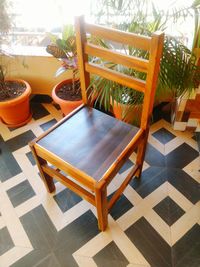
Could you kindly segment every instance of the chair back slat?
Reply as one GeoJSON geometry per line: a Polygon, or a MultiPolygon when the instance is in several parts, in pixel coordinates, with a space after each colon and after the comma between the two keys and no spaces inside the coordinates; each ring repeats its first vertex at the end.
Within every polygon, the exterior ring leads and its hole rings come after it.
{"type": "Polygon", "coordinates": [[[126,32],[114,29],[104,27],[96,25],[85,23],[85,32],[86,32],[104,39],[112,41],[121,43],[126,45],[130,45],[136,48],[137,48],[148,51],[150,50],[151,42],[151,38],[144,36],[126,32]]]}
{"type": "Polygon", "coordinates": [[[142,72],[147,73],[148,69],[148,60],[144,59],[140,59],[136,57],[133,56],[131,57],[125,54],[123,54],[119,52],[109,50],[105,48],[102,48],[98,46],[91,44],[85,44],[84,52],[88,55],[99,57],[117,64],[120,64],[130,68],[133,68],[134,65],[134,69],[139,71],[142,72]]]}
{"type": "Polygon", "coordinates": [[[76,29],[76,38],[78,61],[80,71],[80,75],[82,94],[84,103],[87,103],[87,95],[86,91],[90,84],[90,77],[89,73],[92,73],[138,91],[144,93],[144,98],[141,121],[141,128],[146,129],[148,126],[152,111],[159,70],[160,60],[162,53],[164,34],[160,32],[153,33],[151,37],[144,36],[126,32],[86,23],[84,21],[84,16],[76,17],[75,23],[76,29]],[[125,51],[131,46],[138,49],[141,51],[146,50],[146,55],[148,55],[148,59],[144,58],[144,53],[138,53],[140,57],[131,56],[120,52],[121,51],[113,51],[107,48],[98,46],[94,44],[89,43],[87,36],[88,32],[92,37],[94,36],[119,43],[125,45],[125,51]],[[110,63],[130,68],[145,74],[146,79],[142,80],[132,76],[120,72],[115,69],[108,68],[110,63]],[[103,59],[104,64],[99,64],[93,59],[90,63],[88,60],[89,56],[103,59]],[[105,62],[106,59],[108,63],[105,62]]]}
{"type": "Polygon", "coordinates": [[[140,79],[134,78],[122,73],[118,72],[114,70],[109,69],[99,66],[95,64],[90,63],[86,63],[85,65],[86,71],[97,75],[121,84],[121,85],[126,86],[132,88],[132,87],[136,90],[144,93],[145,91],[145,85],[146,85],[145,81],[140,79]]]}

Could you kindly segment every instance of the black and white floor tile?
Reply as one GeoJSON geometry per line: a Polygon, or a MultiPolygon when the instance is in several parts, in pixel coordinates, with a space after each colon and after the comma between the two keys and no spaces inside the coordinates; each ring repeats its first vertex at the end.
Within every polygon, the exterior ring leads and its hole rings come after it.
{"type": "MultiPolygon", "coordinates": [[[[105,267],[114,265],[117,267],[200,267],[200,261],[200,159],[197,143],[193,132],[182,132],[174,131],[168,121],[160,116],[156,116],[156,122],[152,124],[148,144],[142,176],[140,180],[133,179],[120,199],[113,208],[109,216],[109,226],[106,232],[98,232],[95,208],[57,182],[56,187],[56,192],[52,194],[47,193],[39,175],[37,167],[27,144],[31,140],[45,131],[62,117],[60,110],[50,103],[41,103],[32,101],[33,118],[30,123],[20,128],[9,130],[5,125],[0,124],[0,263],[0,267],[10,266],[15,267],[71,267],[75,266],[88,267],[105,267]]],[[[115,191],[119,183],[130,169],[135,159],[135,154],[133,153],[126,165],[121,169],[109,188],[110,195],[115,191]]]]}

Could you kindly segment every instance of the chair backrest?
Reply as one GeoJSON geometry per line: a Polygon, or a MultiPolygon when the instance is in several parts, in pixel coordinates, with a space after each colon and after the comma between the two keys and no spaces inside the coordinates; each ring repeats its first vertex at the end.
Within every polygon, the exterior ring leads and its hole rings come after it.
{"type": "Polygon", "coordinates": [[[90,84],[90,73],[94,74],[128,87],[138,91],[144,93],[143,107],[141,121],[141,128],[145,129],[148,125],[153,107],[155,93],[159,71],[160,60],[162,52],[164,35],[162,32],[154,32],[151,37],[121,31],[92,24],[85,23],[83,15],[75,18],[76,40],[79,69],[83,102],[87,104],[87,89],[90,84]],[[95,45],[88,42],[87,34],[113,42],[131,46],[135,48],[147,51],[149,55],[148,59],[131,56],[95,45]],[[107,67],[89,62],[88,56],[95,56],[111,62],[131,68],[141,72],[146,73],[146,80],[139,79],[108,68],[107,67]]]}

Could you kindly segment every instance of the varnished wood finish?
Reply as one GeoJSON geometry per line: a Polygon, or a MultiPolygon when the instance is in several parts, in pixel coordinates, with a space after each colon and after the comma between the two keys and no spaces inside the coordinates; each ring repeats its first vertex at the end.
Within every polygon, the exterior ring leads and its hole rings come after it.
{"type": "Polygon", "coordinates": [[[41,178],[42,178],[48,192],[51,193],[55,191],[55,187],[52,176],[50,176],[47,174],[43,172],[42,166],[47,164],[46,160],[38,156],[35,150],[34,143],[35,142],[31,142],[29,145],[30,147],[35,160],[38,168],[40,172],[41,178]]]}
{"type": "Polygon", "coordinates": [[[150,48],[149,64],[149,68],[147,77],[146,82],[146,89],[144,98],[142,115],[141,120],[141,128],[146,129],[148,126],[150,121],[150,117],[152,113],[153,105],[157,82],[159,72],[160,60],[162,53],[164,37],[164,34],[160,32],[155,32],[157,33],[152,34],[152,40],[150,48]]]}
{"type": "Polygon", "coordinates": [[[78,65],[80,76],[81,85],[82,99],[85,104],[86,104],[88,100],[87,97],[87,91],[86,91],[89,85],[90,81],[89,73],[85,71],[85,62],[89,61],[88,60],[88,56],[84,53],[83,48],[83,43],[87,42],[86,41],[86,34],[84,24],[84,18],[82,17],[78,17],[75,19],[76,37],[76,41],[77,53],[79,54],[78,61],[78,65]]]}
{"type": "Polygon", "coordinates": [[[42,168],[45,173],[52,177],[52,176],[55,178],[64,185],[74,192],[80,196],[85,199],[93,205],[95,206],[95,200],[94,195],[89,192],[77,184],[73,182],[73,181],[69,179],[65,176],[47,165],[43,165],[42,168]]]}
{"type": "Polygon", "coordinates": [[[138,128],[131,126],[97,110],[96,109],[84,107],[72,117],[51,132],[42,139],[37,142],[36,150],[40,148],[38,146],[47,150],[51,153],[70,165],[75,167],[96,180],[100,180],[104,174],[131,141],[138,131],[138,128]]]}
{"type": "Polygon", "coordinates": [[[137,166],[136,164],[129,173],[121,185],[116,191],[108,203],[108,210],[110,210],[115,203],[120,197],[127,186],[132,178],[135,174],[139,168],[138,164],[137,166]]]}
{"type": "Polygon", "coordinates": [[[95,56],[105,59],[103,60],[108,60],[115,63],[123,65],[130,68],[133,68],[134,65],[134,69],[146,73],[148,70],[148,60],[143,59],[139,58],[133,56],[131,57],[125,54],[120,53],[115,51],[111,51],[107,49],[91,44],[85,44],[84,50],[86,54],[93,56],[95,56]]]}
{"type": "Polygon", "coordinates": [[[103,231],[106,229],[108,222],[108,210],[107,193],[107,189],[106,184],[101,182],[100,184],[97,183],[95,188],[96,204],[98,220],[98,225],[100,230],[103,231]]]}
{"type": "Polygon", "coordinates": [[[103,177],[101,178],[106,181],[107,184],[111,183],[110,182],[117,172],[118,172],[125,162],[130,156],[141,141],[144,135],[144,131],[141,129],[140,129],[133,138],[123,151],[115,160],[108,170],[105,172],[103,177]]]}
{"type": "Polygon", "coordinates": [[[72,176],[85,186],[89,188],[89,189],[93,189],[94,188],[95,180],[87,174],[76,168],[70,164],[59,157],[55,154],[49,151],[41,146],[37,144],[35,144],[35,150],[37,154],[39,157],[44,158],[53,165],[58,167],[58,169],[63,171],[72,176]]]}
{"type": "Polygon", "coordinates": [[[85,23],[85,31],[93,35],[97,36],[106,40],[109,40],[123,44],[126,44],[134,47],[139,49],[148,51],[150,48],[151,42],[151,38],[140,35],[139,35],[132,33],[125,32],[118,30],[104,27],[96,25],[89,24],[85,23]]]}
{"type": "Polygon", "coordinates": [[[137,151],[136,164],[141,167],[139,168],[138,168],[135,174],[136,179],[137,178],[140,178],[142,171],[142,170],[145,154],[147,144],[149,129],[147,128],[145,132],[145,134],[143,138],[138,146],[137,151]]]}
{"type": "Polygon", "coordinates": [[[133,176],[140,176],[144,159],[149,129],[149,122],[152,110],[154,97],[156,86],[163,43],[163,34],[159,33],[155,33],[152,37],[147,37],[106,28],[96,25],[86,24],[83,17],[76,17],[76,36],[78,59],[83,100],[84,104],[59,122],[39,137],[30,143],[31,149],[35,157],[40,172],[48,191],[52,192],[55,188],[52,177],[57,179],[70,189],[85,199],[96,207],[98,220],[99,229],[103,231],[106,229],[108,222],[108,212],[121,195],[133,176]],[[86,90],[90,82],[90,72],[114,81],[144,93],[144,99],[142,116],[140,128],[135,127],[118,120],[90,107],[87,106],[87,94],[86,90]],[[99,37],[149,51],[149,60],[140,59],[104,49],[88,43],[86,36],[88,32],[99,37]],[[109,69],[105,67],[92,64],[88,62],[88,55],[96,56],[147,73],[147,77],[146,82],[109,69]],[[136,164],[118,188],[109,202],[107,199],[107,187],[119,170],[137,147],[137,155],[136,164]],[[46,162],[51,163],[55,168],[49,167],[46,162]],[[60,174],[61,169],[66,175],[60,174]]]}
{"type": "Polygon", "coordinates": [[[89,72],[113,81],[120,84],[134,89],[141,92],[145,92],[145,88],[146,84],[143,80],[131,77],[125,74],[103,67],[100,66],[92,63],[86,63],[85,66],[86,71],[88,71],[89,72]]]}

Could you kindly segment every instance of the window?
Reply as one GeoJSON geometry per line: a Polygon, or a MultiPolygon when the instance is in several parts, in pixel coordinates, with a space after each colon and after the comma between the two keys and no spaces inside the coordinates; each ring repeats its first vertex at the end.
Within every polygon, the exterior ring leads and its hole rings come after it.
{"type": "MultiPolygon", "coordinates": [[[[112,25],[120,20],[124,20],[124,16],[119,13],[121,9],[113,11],[112,6],[113,4],[117,6],[122,2],[125,6],[130,4],[133,8],[138,8],[135,2],[142,3],[145,1],[133,0],[123,0],[125,1],[117,0],[115,1],[97,0],[23,0],[10,0],[12,3],[12,13],[15,19],[15,27],[11,36],[13,44],[34,45],[45,46],[45,32],[61,32],[62,25],[69,23],[73,23],[74,19],[74,15],[83,14],[90,20],[97,23],[102,22],[107,23],[109,18],[112,25]],[[112,14],[117,11],[115,15],[112,14]],[[97,19],[101,16],[101,19],[97,19]],[[109,16],[109,11],[111,15],[109,16]]],[[[168,28],[166,29],[166,33],[177,36],[181,36],[187,40],[187,45],[191,47],[194,25],[194,18],[188,15],[187,20],[181,19],[180,18],[179,23],[174,24],[172,20],[168,22],[168,28]]],[[[170,12],[184,6],[191,6],[193,1],[193,0],[184,1],[186,0],[169,0],[167,1],[153,0],[154,3],[159,10],[170,10],[170,12]]],[[[128,19],[125,20],[127,21],[131,20],[132,10],[127,8],[128,19]]],[[[151,1],[146,0],[149,4],[151,1]]],[[[150,16],[152,16],[151,12],[150,16]]]]}

